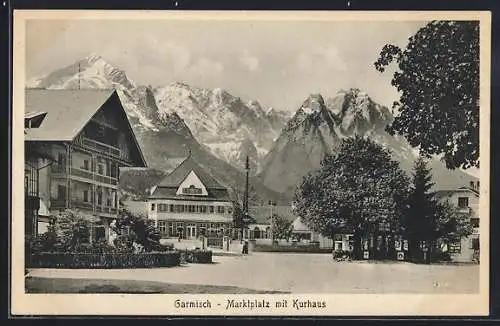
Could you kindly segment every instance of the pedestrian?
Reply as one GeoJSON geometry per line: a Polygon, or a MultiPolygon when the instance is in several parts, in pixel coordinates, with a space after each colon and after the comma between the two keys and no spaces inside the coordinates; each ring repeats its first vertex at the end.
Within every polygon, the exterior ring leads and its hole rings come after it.
{"type": "Polygon", "coordinates": [[[245,241],[243,245],[242,252],[242,254],[248,254],[248,241],[245,241]]]}

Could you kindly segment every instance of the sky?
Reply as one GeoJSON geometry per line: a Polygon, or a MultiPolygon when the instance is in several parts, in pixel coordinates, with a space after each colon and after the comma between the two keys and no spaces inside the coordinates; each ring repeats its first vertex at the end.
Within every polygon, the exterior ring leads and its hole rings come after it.
{"type": "Polygon", "coordinates": [[[222,88],[243,99],[259,101],[264,108],[271,107],[284,110],[296,110],[310,93],[320,93],[324,96],[332,96],[339,90],[353,87],[365,90],[376,102],[390,107],[399,95],[390,83],[393,70],[388,70],[382,74],[376,71],[373,64],[384,45],[390,43],[405,47],[409,38],[426,23],[417,21],[408,22],[400,21],[387,22],[379,21],[366,22],[356,21],[225,21],[207,20],[203,21],[159,20],[88,20],[28,20],[26,27],[26,78],[39,76],[70,64],[92,53],[102,56],[104,60],[126,72],[127,76],[137,84],[164,86],[177,81],[204,88],[222,88]]]}

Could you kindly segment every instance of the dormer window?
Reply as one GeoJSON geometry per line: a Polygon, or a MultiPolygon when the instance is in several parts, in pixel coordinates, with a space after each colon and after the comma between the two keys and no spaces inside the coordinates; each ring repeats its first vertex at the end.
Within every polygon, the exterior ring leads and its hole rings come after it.
{"type": "Polygon", "coordinates": [[[202,189],[200,188],[195,187],[194,185],[190,185],[190,186],[186,188],[187,187],[182,188],[182,190],[183,194],[194,195],[201,195],[202,193],[202,189]]]}

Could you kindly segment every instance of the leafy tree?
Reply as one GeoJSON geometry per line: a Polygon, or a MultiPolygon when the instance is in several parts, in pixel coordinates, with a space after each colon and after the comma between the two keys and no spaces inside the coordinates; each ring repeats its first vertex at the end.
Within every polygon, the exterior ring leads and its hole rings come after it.
{"type": "Polygon", "coordinates": [[[275,214],[273,214],[272,219],[272,228],[271,230],[273,234],[273,238],[277,240],[278,239],[282,239],[289,240],[292,235],[293,229],[293,222],[288,220],[285,218],[279,215],[275,214]]]}
{"type": "Polygon", "coordinates": [[[397,115],[387,131],[392,134],[397,133],[405,136],[411,145],[420,149],[421,153],[432,155],[443,155],[447,167],[451,169],[460,167],[465,168],[473,166],[479,167],[479,22],[471,21],[432,21],[410,38],[408,44],[404,50],[394,45],[387,44],[383,48],[378,59],[374,64],[376,69],[381,72],[393,61],[397,61],[398,69],[393,75],[392,84],[401,94],[400,100],[394,103],[393,107],[397,109],[397,115]]]}
{"type": "Polygon", "coordinates": [[[389,235],[400,230],[399,219],[404,209],[408,188],[408,180],[398,163],[391,158],[390,152],[372,141],[358,137],[344,139],[337,154],[329,155],[328,153],[322,161],[319,169],[306,176],[296,190],[294,198],[294,210],[308,227],[325,236],[333,238],[335,234],[354,232],[354,254],[358,259],[361,254],[361,240],[371,236],[389,235]]]}
{"type": "Polygon", "coordinates": [[[472,212],[462,212],[455,206],[446,201],[439,203],[438,204],[436,212],[436,221],[435,238],[449,242],[464,237],[470,236],[473,231],[473,227],[471,223],[471,219],[473,216],[472,212]]]}
{"type": "Polygon", "coordinates": [[[99,222],[99,219],[95,216],[84,214],[77,210],[67,209],[55,216],[49,225],[47,233],[42,239],[44,239],[48,242],[51,242],[56,251],[75,251],[81,244],[90,242],[90,235],[91,237],[90,228],[93,223],[99,222]]]}
{"type": "MultiPolygon", "coordinates": [[[[235,186],[231,188],[231,194],[233,206],[233,226],[238,229],[242,229],[246,227],[250,224],[255,222],[255,220],[252,216],[245,214],[244,209],[243,211],[244,190],[239,188],[235,186]]],[[[255,205],[260,200],[256,193],[254,186],[250,183],[248,198],[249,206],[255,205]]]]}
{"type": "Polygon", "coordinates": [[[134,214],[126,209],[121,209],[118,217],[112,227],[113,231],[117,233],[117,237],[114,241],[115,246],[125,251],[132,251],[135,243],[142,246],[146,252],[149,252],[160,248],[160,240],[161,236],[160,233],[154,225],[154,221],[142,216],[134,214]]]}

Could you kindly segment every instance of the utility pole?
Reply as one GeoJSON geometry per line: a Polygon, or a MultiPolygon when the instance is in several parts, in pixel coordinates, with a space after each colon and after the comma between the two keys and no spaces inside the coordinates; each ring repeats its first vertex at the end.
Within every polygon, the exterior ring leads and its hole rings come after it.
{"type": "Polygon", "coordinates": [[[244,219],[241,226],[242,237],[243,239],[243,231],[246,226],[246,222],[248,219],[248,200],[249,194],[248,196],[249,188],[249,158],[250,157],[246,156],[245,169],[246,174],[245,185],[243,201],[243,217],[244,219]]]}
{"type": "Polygon", "coordinates": [[[276,206],[276,202],[272,200],[269,200],[270,209],[271,213],[271,236],[272,244],[274,244],[275,235],[274,228],[274,221],[273,206],[276,206]]]}

